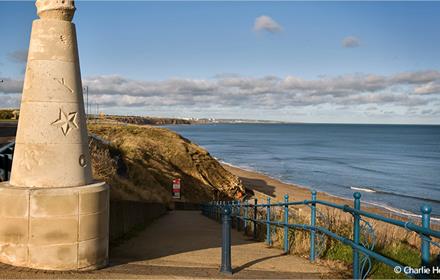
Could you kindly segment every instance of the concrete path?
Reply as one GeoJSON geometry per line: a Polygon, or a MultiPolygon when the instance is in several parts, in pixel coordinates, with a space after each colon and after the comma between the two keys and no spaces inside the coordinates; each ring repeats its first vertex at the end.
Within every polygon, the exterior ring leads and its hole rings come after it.
{"type": "Polygon", "coordinates": [[[283,255],[281,250],[269,248],[262,242],[254,242],[244,237],[242,233],[232,230],[233,247],[232,252],[232,265],[235,272],[233,276],[226,276],[219,273],[221,234],[221,225],[203,216],[197,211],[173,211],[153,223],[133,238],[112,249],[110,266],[99,271],[78,273],[53,273],[6,267],[0,269],[0,278],[117,278],[121,279],[134,278],[167,278],[231,278],[238,279],[246,278],[250,279],[323,278],[341,278],[326,266],[311,264],[306,259],[290,255],[283,255]]]}

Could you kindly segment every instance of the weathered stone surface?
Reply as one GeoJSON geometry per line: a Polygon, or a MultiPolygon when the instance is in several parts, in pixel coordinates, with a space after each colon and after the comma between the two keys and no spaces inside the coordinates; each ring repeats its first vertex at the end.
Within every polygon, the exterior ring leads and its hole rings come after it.
{"type": "Polygon", "coordinates": [[[64,190],[60,191],[50,189],[51,191],[45,189],[33,191],[31,195],[31,199],[30,208],[31,217],[36,218],[44,218],[48,216],[78,216],[78,204],[79,194],[72,189],[72,193],[68,193],[64,190]]]}
{"type": "Polygon", "coordinates": [[[44,245],[40,246],[36,245],[29,245],[29,256],[28,267],[40,269],[55,270],[66,270],[77,269],[78,257],[78,247],[76,243],[69,243],[71,244],[66,244],[44,245]]]}
{"type": "Polygon", "coordinates": [[[65,243],[75,243],[78,238],[78,220],[77,216],[72,216],[68,217],[61,217],[57,218],[53,217],[31,218],[29,227],[30,233],[30,238],[29,243],[35,245],[47,245],[65,243]]]}
{"type": "Polygon", "coordinates": [[[78,256],[79,266],[85,268],[90,268],[97,265],[105,265],[107,261],[108,255],[108,246],[105,245],[108,244],[108,239],[104,238],[97,238],[94,239],[83,241],[79,243],[79,254],[78,256]]]}
{"type": "MultiPolygon", "coordinates": [[[[51,62],[55,61],[76,62],[78,61],[78,51],[77,46],[75,26],[73,23],[65,21],[40,19],[34,21],[32,27],[31,40],[28,57],[28,61],[39,60],[46,60],[51,62]]],[[[57,74],[48,72],[48,74],[57,74]]],[[[74,81],[78,83],[82,81],[74,81]]]]}
{"type": "Polygon", "coordinates": [[[109,218],[108,211],[101,212],[87,215],[81,215],[79,221],[80,224],[79,241],[83,241],[108,236],[109,218]]]}
{"type": "Polygon", "coordinates": [[[90,154],[88,148],[88,136],[84,106],[75,27],[71,22],[75,9],[74,2],[69,0],[37,0],[36,5],[40,18],[33,23],[18,126],[10,182],[0,184],[0,261],[17,266],[51,270],[75,270],[89,268],[96,268],[106,263],[108,247],[109,187],[104,183],[94,183],[92,175],[90,154]],[[85,242],[92,239],[101,240],[98,242],[85,242]]]}
{"type": "Polygon", "coordinates": [[[81,92],[80,84],[75,82],[80,78],[80,73],[78,65],[70,61],[66,62],[64,61],[30,60],[27,65],[26,71],[27,73],[24,83],[24,94],[22,97],[22,101],[29,102],[37,102],[43,100],[54,102],[58,102],[69,101],[69,102],[82,104],[79,100],[83,97],[76,93],[81,92]],[[36,71],[39,69],[46,69],[46,72],[36,71]]]}
{"type": "Polygon", "coordinates": [[[72,270],[90,268],[96,268],[106,263],[108,247],[109,214],[109,187],[104,183],[97,183],[90,185],[78,187],[46,188],[35,188],[15,187],[5,183],[0,183],[0,205],[11,205],[17,201],[21,204],[26,201],[30,206],[10,212],[17,217],[9,217],[5,215],[0,215],[0,261],[9,264],[34,268],[54,270],[72,270]],[[81,207],[80,198],[83,194],[93,199],[85,199],[81,207]],[[80,214],[78,210],[83,207],[88,214],[80,214]]]}
{"type": "Polygon", "coordinates": [[[80,214],[91,214],[103,211],[109,207],[109,193],[103,191],[106,186],[102,186],[102,188],[97,187],[92,189],[84,189],[80,192],[79,196],[80,202],[80,214]]]}
{"type": "Polygon", "coordinates": [[[28,247],[27,245],[11,243],[4,243],[2,242],[0,246],[0,258],[2,262],[10,264],[14,264],[16,266],[26,266],[28,262],[28,247]]]}
{"type": "Polygon", "coordinates": [[[0,246],[3,244],[22,244],[28,241],[28,218],[20,218],[0,217],[0,246]]]}
{"type": "Polygon", "coordinates": [[[5,187],[0,189],[0,201],[3,201],[0,204],[0,218],[10,217],[11,218],[28,218],[29,197],[28,193],[24,193],[19,189],[9,187],[5,187]]]}
{"type": "Polygon", "coordinates": [[[14,154],[18,158],[14,158],[13,165],[19,172],[26,176],[15,176],[13,182],[15,186],[43,187],[44,188],[52,187],[75,186],[87,185],[91,176],[91,170],[86,167],[90,165],[90,158],[85,144],[70,144],[66,143],[52,144],[29,144],[16,143],[14,154]],[[42,174],[47,174],[47,177],[43,177],[42,174]],[[85,164],[84,168],[81,164],[85,164]],[[74,158],[72,154],[76,155],[74,158]]]}
{"type": "MultiPolygon", "coordinates": [[[[82,94],[82,88],[75,28],[74,23],[56,18],[42,18],[33,22],[21,107],[16,139],[16,147],[11,174],[11,185],[27,187],[44,187],[77,186],[91,184],[93,180],[91,170],[90,157],[87,145],[87,136],[86,119],[82,94]]],[[[53,12],[74,11],[73,1],[44,0],[46,1],[37,1],[38,13],[53,12]]]]}
{"type": "Polygon", "coordinates": [[[71,21],[73,17],[75,9],[74,2],[73,0],[36,0],[37,13],[40,18],[51,19],[55,19],[62,20],[71,21]]]}

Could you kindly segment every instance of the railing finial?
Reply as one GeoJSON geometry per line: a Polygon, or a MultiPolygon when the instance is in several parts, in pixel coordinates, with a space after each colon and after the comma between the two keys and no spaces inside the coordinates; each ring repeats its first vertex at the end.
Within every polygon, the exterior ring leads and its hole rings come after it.
{"type": "Polygon", "coordinates": [[[430,214],[432,211],[432,207],[430,205],[424,204],[426,205],[422,205],[420,209],[423,215],[424,214],[430,214]]]}

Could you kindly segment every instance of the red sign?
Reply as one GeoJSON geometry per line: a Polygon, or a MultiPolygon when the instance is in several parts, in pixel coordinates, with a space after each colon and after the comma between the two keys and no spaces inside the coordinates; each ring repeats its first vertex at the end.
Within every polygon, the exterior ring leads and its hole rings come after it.
{"type": "Polygon", "coordinates": [[[173,198],[180,199],[181,197],[180,193],[181,191],[181,180],[177,178],[178,179],[173,179],[173,189],[172,187],[173,198]]]}

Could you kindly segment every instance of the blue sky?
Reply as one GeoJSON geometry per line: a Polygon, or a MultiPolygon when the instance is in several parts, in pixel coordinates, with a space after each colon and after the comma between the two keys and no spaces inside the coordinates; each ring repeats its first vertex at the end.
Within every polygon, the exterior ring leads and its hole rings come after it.
{"type": "MultiPolygon", "coordinates": [[[[106,113],[186,117],[242,118],[313,122],[408,123],[440,123],[440,2],[160,2],[76,1],[77,10],[74,20],[77,28],[83,83],[89,86],[92,102],[98,102],[106,113]]],[[[4,101],[3,106],[18,106],[25,65],[25,54],[28,47],[32,20],[36,19],[34,2],[0,2],[0,78],[6,81],[0,85],[0,96],[4,101]]]]}

